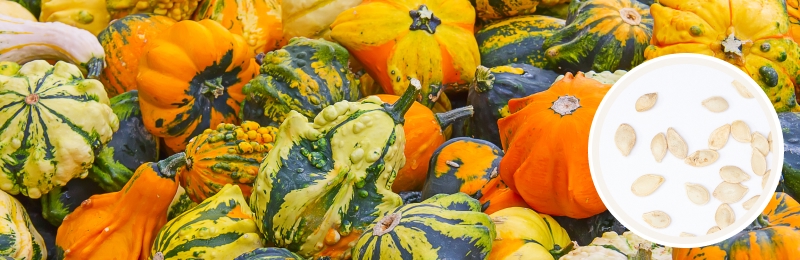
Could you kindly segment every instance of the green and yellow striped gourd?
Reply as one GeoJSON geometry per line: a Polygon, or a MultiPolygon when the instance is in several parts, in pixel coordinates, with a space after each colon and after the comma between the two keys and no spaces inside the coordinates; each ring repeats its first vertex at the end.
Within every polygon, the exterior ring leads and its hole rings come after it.
{"type": "Polygon", "coordinates": [[[565,20],[548,16],[536,15],[527,15],[509,18],[492,23],[476,32],[475,36],[480,54],[481,64],[486,67],[502,66],[514,63],[530,64],[538,68],[550,70],[554,68],[545,57],[545,49],[543,43],[560,29],[564,28],[565,20]]]}
{"type": "Polygon", "coordinates": [[[43,238],[37,231],[33,225],[25,209],[21,203],[6,192],[0,191],[0,256],[9,257],[12,259],[37,260],[42,260],[47,259],[47,250],[43,238]]]}
{"type": "Polygon", "coordinates": [[[270,248],[259,248],[241,255],[237,256],[234,260],[302,260],[305,259],[292,252],[284,248],[268,247],[270,248]]]}

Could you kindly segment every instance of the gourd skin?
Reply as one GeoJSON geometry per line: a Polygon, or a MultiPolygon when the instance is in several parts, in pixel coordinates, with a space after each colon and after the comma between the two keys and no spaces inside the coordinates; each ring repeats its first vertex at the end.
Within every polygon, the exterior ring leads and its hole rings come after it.
{"type": "Polygon", "coordinates": [[[270,248],[259,248],[241,255],[237,256],[234,260],[303,260],[303,258],[299,256],[284,248],[268,247],[270,248]]]}
{"type": "Polygon", "coordinates": [[[515,63],[529,64],[541,69],[554,69],[545,56],[543,44],[546,39],[564,27],[566,21],[562,19],[538,15],[528,15],[509,18],[498,21],[480,29],[475,35],[479,50],[482,65],[490,68],[515,63]]]}
{"type": "Polygon", "coordinates": [[[167,16],[177,21],[180,21],[190,19],[195,10],[197,9],[199,0],[106,0],[106,4],[109,12],[112,16],[112,19],[119,19],[131,14],[148,13],[159,15],[167,16]]]}
{"type": "Polygon", "coordinates": [[[462,137],[458,137],[447,141],[437,148],[431,157],[430,162],[431,163],[422,193],[422,199],[426,199],[438,194],[453,194],[461,192],[474,197],[490,179],[497,177],[497,169],[503,156],[502,149],[484,140],[462,137]]]}
{"type": "Polygon", "coordinates": [[[59,60],[54,67],[41,59],[24,64],[13,76],[0,75],[0,157],[4,158],[0,163],[0,189],[14,195],[21,194],[36,199],[49,192],[53,187],[65,185],[71,178],[85,178],[97,152],[111,139],[112,135],[119,127],[118,119],[109,106],[109,100],[101,83],[93,79],[84,79],[79,69],[73,65],[59,60]]]}
{"type": "Polygon", "coordinates": [[[332,40],[330,36],[330,26],[336,18],[338,14],[363,2],[362,0],[283,0],[282,6],[283,37],[280,45],[286,45],[292,38],[299,37],[304,37],[314,39],[319,39],[332,40]]]}
{"type": "Polygon", "coordinates": [[[490,216],[495,225],[498,239],[494,240],[491,253],[487,259],[512,259],[516,258],[521,259],[556,259],[552,253],[563,249],[571,247],[572,242],[564,229],[551,216],[544,214],[540,214],[528,208],[516,207],[510,207],[491,214],[490,216]]]}
{"type": "Polygon", "coordinates": [[[38,21],[36,17],[33,14],[20,4],[14,1],[8,0],[0,0],[0,15],[5,15],[34,22],[38,21]]]}
{"type": "Polygon", "coordinates": [[[106,6],[106,1],[102,0],[42,0],[41,7],[42,11],[40,16],[40,21],[45,22],[60,22],[86,30],[95,35],[99,34],[101,31],[107,27],[111,19],[106,6]]]}
{"type": "Polygon", "coordinates": [[[31,222],[29,217],[22,204],[16,199],[6,192],[0,191],[0,239],[3,243],[0,249],[0,256],[10,257],[11,259],[26,260],[45,260],[49,256],[43,238],[37,231],[31,222]]]}
{"type": "Polygon", "coordinates": [[[278,40],[282,37],[283,31],[283,26],[281,22],[281,4],[283,0],[208,0],[203,1],[195,13],[193,19],[196,20],[208,19],[215,20],[235,34],[241,35],[249,45],[251,52],[253,57],[259,53],[271,51],[278,48],[278,40]]]}

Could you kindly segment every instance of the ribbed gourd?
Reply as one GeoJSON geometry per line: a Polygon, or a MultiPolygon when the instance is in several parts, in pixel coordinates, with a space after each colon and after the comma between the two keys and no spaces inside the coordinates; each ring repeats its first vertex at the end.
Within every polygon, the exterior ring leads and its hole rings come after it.
{"type": "Polygon", "coordinates": [[[0,243],[0,256],[9,257],[12,259],[37,260],[44,260],[48,258],[48,252],[42,237],[31,222],[26,210],[20,202],[6,192],[0,191],[0,243]]]}
{"type": "Polygon", "coordinates": [[[384,214],[373,222],[368,231],[357,240],[353,252],[353,259],[357,260],[366,259],[387,259],[391,260],[414,259],[486,259],[492,249],[492,242],[496,237],[496,230],[495,225],[489,215],[480,212],[480,203],[462,192],[450,195],[439,194],[419,203],[408,204],[394,209],[384,214]]]}
{"type": "Polygon", "coordinates": [[[509,64],[490,68],[479,66],[476,71],[475,78],[470,87],[467,99],[467,104],[472,105],[475,111],[475,115],[469,119],[469,128],[473,137],[489,141],[495,145],[501,146],[499,129],[497,124],[498,120],[509,115],[508,100],[525,97],[548,89],[559,75],[552,71],[542,69],[526,64],[509,64]]]}
{"type": "Polygon", "coordinates": [[[402,204],[401,197],[390,190],[397,173],[407,161],[403,153],[405,148],[404,116],[414,102],[414,98],[421,88],[418,80],[414,79],[408,89],[395,104],[387,104],[374,95],[358,102],[341,101],[327,107],[310,124],[306,117],[295,111],[290,112],[279,129],[274,147],[262,163],[250,200],[260,230],[268,241],[305,257],[329,256],[333,259],[347,259],[350,255],[351,242],[358,238],[378,216],[402,204]]]}
{"type": "Polygon", "coordinates": [[[241,109],[241,120],[257,121],[260,125],[278,127],[283,121],[288,113],[293,110],[311,119],[326,107],[340,101],[356,101],[361,97],[358,90],[359,82],[348,68],[350,59],[347,50],[335,42],[298,37],[291,40],[289,44],[278,50],[267,53],[261,58],[260,74],[244,86],[243,91],[246,97],[241,109]]]}
{"type": "Polygon", "coordinates": [[[282,0],[207,0],[201,2],[193,17],[194,20],[210,19],[218,22],[235,34],[241,35],[247,43],[253,56],[263,52],[271,51],[279,47],[278,42],[283,37],[283,31],[281,6],[282,0]]]}
{"type": "Polygon", "coordinates": [[[249,252],[237,256],[234,260],[301,260],[305,259],[298,255],[284,248],[268,247],[270,248],[259,248],[249,252]]]}
{"type": "Polygon", "coordinates": [[[77,66],[61,61],[57,62],[54,66],[43,60],[29,62],[17,69],[10,69],[3,74],[17,70],[12,76],[0,75],[0,157],[4,158],[0,162],[0,189],[14,195],[21,194],[36,199],[49,192],[53,187],[64,186],[71,178],[85,178],[97,154],[110,139],[119,126],[119,120],[110,107],[110,102],[101,83],[93,79],[85,79],[77,66]]]}
{"type": "Polygon", "coordinates": [[[44,22],[60,22],[72,26],[86,30],[96,35],[106,28],[111,20],[111,16],[106,8],[106,0],[41,0],[41,13],[39,17],[39,21],[44,22]]]}
{"type": "Polygon", "coordinates": [[[201,134],[192,139],[185,150],[187,163],[180,171],[179,177],[181,184],[186,190],[187,195],[195,202],[200,203],[218,192],[227,184],[239,185],[245,200],[249,200],[253,183],[258,173],[259,168],[264,158],[272,148],[277,129],[269,126],[263,127],[252,121],[246,121],[238,126],[231,124],[220,124],[214,129],[207,129],[201,134]]]}
{"type": "Polygon", "coordinates": [[[253,214],[243,197],[239,186],[227,184],[217,193],[191,209],[166,223],[154,238],[154,241],[149,260],[207,259],[232,259],[236,256],[264,246],[264,242],[259,235],[253,214]]]}
{"type": "Polygon", "coordinates": [[[549,69],[554,68],[545,57],[544,41],[565,26],[565,20],[548,16],[536,15],[526,15],[513,17],[495,22],[482,28],[475,33],[481,59],[481,65],[488,67],[494,67],[517,63],[529,64],[538,68],[549,69]]]}

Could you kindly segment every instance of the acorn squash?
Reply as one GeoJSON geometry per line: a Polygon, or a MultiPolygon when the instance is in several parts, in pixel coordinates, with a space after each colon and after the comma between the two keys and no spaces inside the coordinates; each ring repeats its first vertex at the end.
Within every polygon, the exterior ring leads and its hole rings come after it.
{"type": "Polygon", "coordinates": [[[478,45],[482,65],[488,67],[502,66],[514,63],[523,63],[550,70],[554,68],[544,56],[543,42],[565,26],[565,20],[541,15],[527,15],[510,18],[495,22],[484,27],[474,34],[478,45]]]}
{"type": "Polygon", "coordinates": [[[54,67],[41,59],[24,64],[13,76],[0,75],[0,159],[0,170],[3,174],[0,178],[0,189],[14,195],[20,193],[35,199],[49,192],[52,188],[65,185],[71,178],[85,178],[96,156],[104,145],[109,142],[119,125],[119,119],[113,112],[102,84],[95,79],[84,79],[79,69],[74,65],[59,60],[54,67]]]}
{"type": "Polygon", "coordinates": [[[0,256],[9,257],[10,259],[31,260],[44,260],[48,258],[48,252],[43,239],[31,222],[26,210],[21,203],[6,192],[0,191],[0,241],[3,241],[0,245],[0,256]]]}
{"type": "Polygon", "coordinates": [[[266,52],[279,48],[278,43],[283,34],[281,6],[282,0],[207,0],[202,2],[194,14],[193,19],[198,21],[205,19],[210,19],[218,22],[235,34],[241,35],[250,47],[251,55],[254,56],[259,53],[266,52]]]}
{"type": "Polygon", "coordinates": [[[361,3],[363,0],[290,0],[292,1],[283,0],[281,5],[282,9],[283,32],[282,45],[287,44],[292,38],[299,37],[304,37],[314,39],[319,39],[332,40],[330,37],[330,26],[339,14],[344,11],[361,3]]]}
{"type": "Polygon", "coordinates": [[[102,0],[41,0],[41,13],[39,17],[39,21],[46,22],[59,22],[89,31],[94,35],[98,34],[108,26],[111,19],[110,15],[106,7],[106,1],[102,0]]]}
{"type": "Polygon", "coordinates": [[[284,248],[268,247],[270,248],[258,248],[249,252],[237,256],[234,260],[305,260],[301,257],[284,248]]]}
{"type": "Polygon", "coordinates": [[[513,258],[522,259],[539,259],[543,260],[552,259],[557,259],[568,252],[572,249],[573,244],[566,232],[553,218],[545,214],[540,214],[528,208],[514,207],[510,207],[491,214],[490,216],[495,225],[497,234],[492,246],[492,251],[487,259],[509,259],[513,258]]]}

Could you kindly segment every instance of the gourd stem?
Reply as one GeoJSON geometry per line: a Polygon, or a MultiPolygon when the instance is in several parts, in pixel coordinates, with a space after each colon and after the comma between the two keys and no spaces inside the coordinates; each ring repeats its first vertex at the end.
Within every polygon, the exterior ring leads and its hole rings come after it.
{"type": "Polygon", "coordinates": [[[474,112],[473,106],[469,105],[464,107],[458,108],[442,113],[438,113],[435,115],[441,129],[445,129],[456,121],[460,119],[465,117],[472,116],[474,112]]]}
{"type": "Polygon", "coordinates": [[[486,92],[492,89],[495,78],[494,74],[493,74],[489,68],[479,65],[476,70],[475,77],[472,83],[473,87],[477,92],[481,93],[486,92]]]}
{"type": "Polygon", "coordinates": [[[181,152],[172,155],[167,158],[162,160],[157,163],[158,171],[159,176],[172,179],[176,176],[178,169],[186,165],[185,152],[181,152]]]}
{"type": "Polygon", "coordinates": [[[400,98],[393,104],[388,104],[384,103],[384,108],[393,118],[396,124],[404,124],[404,114],[408,111],[415,101],[415,98],[418,94],[421,89],[421,85],[418,79],[412,78],[410,81],[410,85],[400,98]]]}

